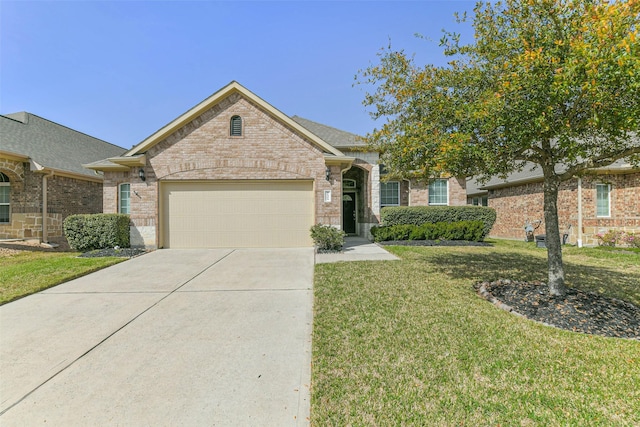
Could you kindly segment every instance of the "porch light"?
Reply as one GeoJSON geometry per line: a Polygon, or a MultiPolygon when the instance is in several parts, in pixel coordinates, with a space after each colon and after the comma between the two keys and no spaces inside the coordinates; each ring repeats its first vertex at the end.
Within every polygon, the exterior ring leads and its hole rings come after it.
{"type": "Polygon", "coordinates": [[[145,173],[143,168],[140,168],[138,174],[140,179],[144,182],[146,179],[145,173]]]}
{"type": "Polygon", "coordinates": [[[330,181],[331,177],[331,170],[329,166],[327,166],[326,169],[325,174],[326,172],[326,180],[329,181],[330,181]]]}

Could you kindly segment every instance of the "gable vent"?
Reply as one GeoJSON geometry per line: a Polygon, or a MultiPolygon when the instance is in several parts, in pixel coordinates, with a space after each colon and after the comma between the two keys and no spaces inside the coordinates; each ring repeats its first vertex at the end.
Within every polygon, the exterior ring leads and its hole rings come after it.
{"type": "Polygon", "coordinates": [[[242,136],[242,121],[241,117],[236,115],[236,116],[231,117],[230,124],[230,135],[233,136],[242,136]]]}

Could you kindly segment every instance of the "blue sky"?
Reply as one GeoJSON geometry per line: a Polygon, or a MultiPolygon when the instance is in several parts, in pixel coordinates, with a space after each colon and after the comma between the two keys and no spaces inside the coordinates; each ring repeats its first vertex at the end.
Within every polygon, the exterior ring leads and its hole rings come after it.
{"type": "Polygon", "coordinates": [[[438,44],[443,28],[459,32],[468,37],[472,34],[471,24],[456,24],[454,11],[472,11],[474,2],[466,1],[59,1],[0,1],[0,114],[26,111],[126,148],[136,144],[231,81],[237,81],[287,115],[296,115],[362,135],[381,125],[371,120],[362,104],[364,88],[352,85],[357,71],[376,61],[376,54],[390,43],[393,48],[416,54],[417,63],[445,64],[446,60],[438,44]],[[418,32],[432,41],[415,38],[418,32]]]}

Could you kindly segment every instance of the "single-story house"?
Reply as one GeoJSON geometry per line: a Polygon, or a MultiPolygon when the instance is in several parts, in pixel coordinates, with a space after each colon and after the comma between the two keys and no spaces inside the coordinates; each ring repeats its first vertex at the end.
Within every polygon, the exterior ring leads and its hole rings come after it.
{"type": "Polygon", "coordinates": [[[369,152],[356,135],[298,117],[289,117],[238,83],[231,82],[121,155],[84,165],[103,174],[104,213],[129,213],[132,222],[131,233],[132,245],[163,248],[312,246],[308,230],[316,223],[329,224],[353,235],[370,236],[369,229],[379,222],[381,207],[396,205],[466,205],[465,180],[452,178],[423,183],[409,180],[382,180],[377,153],[369,152]]]}
{"type": "Polygon", "coordinates": [[[110,157],[119,156],[126,150],[122,148],[74,130],[27,112],[0,115],[0,239],[37,239],[43,242],[63,241],[62,221],[69,215],[83,213],[102,213],[102,176],[94,171],[83,167],[82,164],[110,157]]]}
{"type": "MultiPolygon", "coordinates": [[[[597,169],[581,177],[573,178],[561,184],[558,197],[558,210],[560,231],[569,235],[566,243],[591,246],[598,244],[597,234],[606,232],[612,229],[629,232],[640,232],[640,169],[633,167],[621,159],[609,166],[597,169]]],[[[543,183],[543,175],[540,169],[532,164],[520,171],[509,175],[506,179],[494,178],[483,184],[474,179],[467,180],[467,188],[468,204],[486,204],[496,210],[497,219],[491,232],[491,237],[518,239],[524,239],[525,235],[524,227],[527,222],[540,224],[535,234],[544,234],[543,183]]]]}

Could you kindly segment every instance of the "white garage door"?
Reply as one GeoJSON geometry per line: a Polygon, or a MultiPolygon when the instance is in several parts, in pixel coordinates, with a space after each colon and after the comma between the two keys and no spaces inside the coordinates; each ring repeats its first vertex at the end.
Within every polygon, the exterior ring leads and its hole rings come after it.
{"type": "Polygon", "coordinates": [[[262,247],[302,247],[313,246],[309,234],[313,222],[314,202],[312,181],[206,181],[204,182],[162,182],[161,187],[161,244],[166,248],[262,247]]]}

